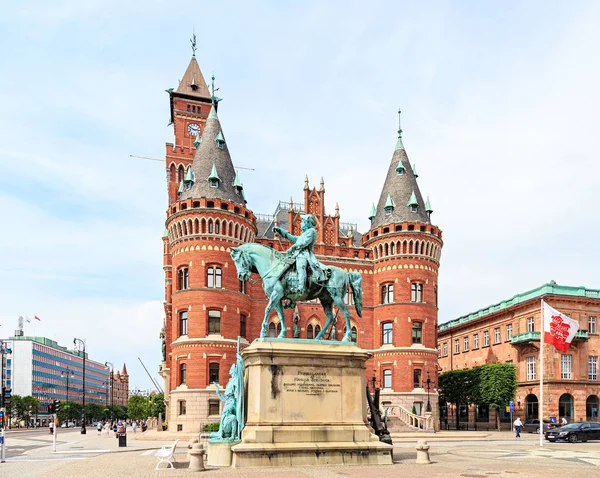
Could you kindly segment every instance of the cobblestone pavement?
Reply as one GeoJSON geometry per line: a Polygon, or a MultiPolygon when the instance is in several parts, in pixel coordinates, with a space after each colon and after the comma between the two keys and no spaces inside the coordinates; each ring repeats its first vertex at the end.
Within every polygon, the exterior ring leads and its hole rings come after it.
{"type": "MultiPolygon", "coordinates": [[[[381,477],[453,477],[476,478],[503,477],[544,477],[565,475],[583,478],[600,476],[600,448],[597,443],[577,444],[548,444],[540,448],[533,436],[516,442],[511,435],[492,434],[488,437],[470,441],[461,436],[454,443],[449,436],[440,437],[443,442],[436,443],[437,438],[430,437],[432,465],[415,465],[415,442],[404,441],[396,446],[394,453],[395,464],[390,466],[342,466],[264,469],[209,469],[201,476],[212,477],[300,478],[381,477]]],[[[118,441],[111,437],[84,436],[64,433],[61,453],[53,454],[50,447],[43,447],[8,460],[0,466],[0,477],[34,478],[129,477],[174,477],[189,476],[190,472],[185,467],[185,447],[177,457],[178,462],[175,470],[154,470],[157,461],[153,453],[162,443],[136,440],[134,436],[128,437],[127,451],[118,453],[118,441]]]]}

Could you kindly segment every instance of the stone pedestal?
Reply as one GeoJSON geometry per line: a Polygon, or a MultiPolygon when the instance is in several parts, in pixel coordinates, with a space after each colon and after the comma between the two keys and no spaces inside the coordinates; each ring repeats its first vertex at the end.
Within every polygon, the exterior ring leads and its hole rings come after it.
{"type": "Polygon", "coordinates": [[[392,464],[392,446],[380,442],[367,425],[365,362],[371,356],[356,345],[338,342],[291,339],[258,339],[242,352],[246,368],[247,412],[246,425],[242,433],[242,442],[232,447],[234,467],[299,466],[337,464],[392,464]]]}
{"type": "Polygon", "coordinates": [[[233,446],[240,442],[211,442],[209,439],[208,444],[208,451],[207,464],[210,466],[229,467],[232,463],[232,446],[233,446]]]}

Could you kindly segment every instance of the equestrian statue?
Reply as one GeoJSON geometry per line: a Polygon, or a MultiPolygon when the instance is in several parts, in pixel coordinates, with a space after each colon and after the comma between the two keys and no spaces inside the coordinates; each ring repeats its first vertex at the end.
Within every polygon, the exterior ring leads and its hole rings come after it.
{"type": "Polygon", "coordinates": [[[301,235],[295,236],[278,227],[273,228],[275,233],[289,240],[293,245],[283,254],[271,248],[255,243],[248,243],[231,250],[231,255],[236,267],[239,281],[249,280],[252,272],[258,273],[268,300],[262,325],[260,337],[267,337],[269,315],[274,308],[282,325],[279,338],[285,337],[287,330],[283,311],[284,307],[294,307],[296,301],[319,299],[326,315],[326,323],[314,340],[321,340],[335,321],[332,308],[335,304],[344,317],[346,326],[342,342],[350,342],[352,335],[349,311],[344,303],[344,298],[350,285],[358,317],[362,317],[362,276],[357,272],[346,272],[342,269],[334,266],[325,266],[320,263],[313,252],[314,245],[317,237],[315,217],[310,214],[302,214],[301,235]]]}

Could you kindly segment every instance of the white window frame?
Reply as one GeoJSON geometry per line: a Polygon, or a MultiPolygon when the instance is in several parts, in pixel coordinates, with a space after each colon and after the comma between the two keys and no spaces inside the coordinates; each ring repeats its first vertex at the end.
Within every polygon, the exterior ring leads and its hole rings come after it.
{"type": "Polygon", "coordinates": [[[448,354],[448,344],[446,341],[443,345],[443,356],[447,356],[448,354]]]}
{"type": "Polygon", "coordinates": [[[534,332],[535,330],[535,322],[533,317],[531,317],[527,319],[527,332],[534,332]]]}
{"type": "Polygon", "coordinates": [[[589,356],[588,359],[588,380],[595,381],[599,380],[598,379],[597,369],[598,357],[596,356],[589,356]]]}
{"type": "Polygon", "coordinates": [[[536,358],[535,356],[531,356],[526,358],[526,368],[527,378],[526,376],[527,381],[531,381],[536,380],[536,358]]]}
{"type": "Polygon", "coordinates": [[[473,335],[473,350],[479,349],[479,334],[477,333],[473,335]]]}
{"type": "Polygon", "coordinates": [[[501,341],[501,331],[500,327],[496,327],[494,330],[494,344],[499,344],[501,341]]]}
{"type": "Polygon", "coordinates": [[[460,353],[460,343],[459,339],[455,339],[454,346],[454,354],[456,354],[460,353]]]}
{"type": "Polygon", "coordinates": [[[561,354],[561,379],[566,380],[572,380],[572,356],[567,354],[561,354]]]}
{"type": "Polygon", "coordinates": [[[511,341],[512,339],[512,324],[507,324],[506,327],[506,339],[507,341],[511,341]]]}
{"type": "Polygon", "coordinates": [[[489,346],[489,331],[484,331],[483,334],[483,347],[485,347],[489,346]]]}
{"type": "Polygon", "coordinates": [[[465,336],[463,339],[463,352],[465,352],[469,351],[469,340],[468,336],[465,336]]]}
{"type": "Polygon", "coordinates": [[[589,316],[588,319],[588,333],[591,334],[596,334],[597,332],[597,323],[596,316],[589,316]]]}

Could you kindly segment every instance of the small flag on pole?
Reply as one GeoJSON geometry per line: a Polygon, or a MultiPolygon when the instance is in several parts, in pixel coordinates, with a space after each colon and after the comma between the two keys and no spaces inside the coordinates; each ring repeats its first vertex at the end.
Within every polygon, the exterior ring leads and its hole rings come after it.
{"type": "Polygon", "coordinates": [[[551,344],[559,351],[566,353],[571,342],[579,329],[578,322],[561,313],[548,305],[544,300],[543,302],[543,318],[544,342],[551,344]]]}
{"type": "Polygon", "coordinates": [[[35,317],[33,318],[39,321],[41,321],[41,320],[37,315],[32,316],[35,317]]]}

